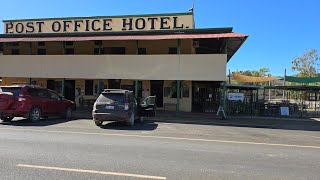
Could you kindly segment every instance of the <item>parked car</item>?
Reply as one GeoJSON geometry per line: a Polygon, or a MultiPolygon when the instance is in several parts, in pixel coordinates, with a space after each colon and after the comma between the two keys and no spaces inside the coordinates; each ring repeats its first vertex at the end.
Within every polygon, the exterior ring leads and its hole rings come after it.
{"type": "Polygon", "coordinates": [[[12,121],[13,117],[23,117],[28,119],[32,121],[37,121],[41,119],[41,117],[54,116],[58,115],[68,119],[72,118],[72,113],[76,106],[74,102],[67,100],[62,97],[57,93],[53,91],[48,89],[30,85],[13,85],[9,86],[0,86],[0,110],[1,120],[8,122],[12,121]]]}
{"type": "Polygon", "coordinates": [[[132,91],[121,89],[105,89],[100,95],[94,104],[92,114],[94,122],[97,126],[101,126],[104,121],[112,120],[117,121],[122,121],[126,122],[128,126],[133,126],[136,118],[142,123],[145,115],[151,114],[153,113],[146,113],[149,111],[156,111],[155,105],[148,104],[149,101],[145,100],[140,103],[138,99],[134,95],[132,91]]]}

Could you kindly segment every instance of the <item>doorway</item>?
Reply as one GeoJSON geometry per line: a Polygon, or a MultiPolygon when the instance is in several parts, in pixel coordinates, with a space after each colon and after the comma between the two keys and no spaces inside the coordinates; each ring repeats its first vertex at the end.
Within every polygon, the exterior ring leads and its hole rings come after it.
{"type": "Polygon", "coordinates": [[[64,94],[65,99],[72,100],[70,101],[75,101],[75,80],[65,80],[65,96],[64,94]]]}
{"type": "Polygon", "coordinates": [[[219,107],[220,103],[220,82],[209,82],[197,81],[193,81],[192,84],[192,111],[195,112],[216,112],[219,107]]]}
{"type": "Polygon", "coordinates": [[[109,79],[108,82],[108,89],[120,89],[121,88],[120,84],[121,86],[121,80],[119,79],[109,79]]]}
{"type": "Polygon", "coordinates": [[[151,88],[150,93],[151,96],[156,96],[156,103],[157,107],[163,107],[163,87],[164,81],[162,80],[151,80],[150,83],[151,87],[149,88],[151,88]]]}

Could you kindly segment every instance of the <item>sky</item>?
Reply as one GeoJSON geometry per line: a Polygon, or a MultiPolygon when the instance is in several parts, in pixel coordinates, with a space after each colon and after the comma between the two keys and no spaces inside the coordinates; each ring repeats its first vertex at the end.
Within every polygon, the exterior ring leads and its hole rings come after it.
{"type": "MultiPolygon", "coordinates": [[[[266,1],[254,0],[231,0],[227,1],[215,0],[194,0],[195,8],[194,8],[196,28],[210,28],[233,27],[233,31],[249,35],[247,40],[232,58],[227,65],[227,70],[233,71],[256,70],[263,68],[269,68],[272,75],[279,76],[283,76],[285,68],[287,70],[287,75],[297,74],[291,70],[292,63],[292,59],[299,57],[308,50],[312,49],[316,49],[320,52],[320,0],[270,0],[266,1]]],[[[36,0],[10,0],[10,1],[0,1],[0,20],[15,19],[45,18],[64,17],[95,16],[142,14],[170,13],[187,12],[192,6],[192,0],[89,0],[56,0],[52,1],[36,0]]],[[[0,33],[3,33],[3,22],[0,25],[0,33]]]]}

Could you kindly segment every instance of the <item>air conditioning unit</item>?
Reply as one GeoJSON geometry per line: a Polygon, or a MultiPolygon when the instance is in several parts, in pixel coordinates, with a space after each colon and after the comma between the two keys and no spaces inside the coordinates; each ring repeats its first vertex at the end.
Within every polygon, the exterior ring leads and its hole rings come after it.
{"type": "Polygon", "coordinates": [[[198,48],[199,46],[199,41],[194,40],[193,42],[193,46],[194,48],[198,48]]]}

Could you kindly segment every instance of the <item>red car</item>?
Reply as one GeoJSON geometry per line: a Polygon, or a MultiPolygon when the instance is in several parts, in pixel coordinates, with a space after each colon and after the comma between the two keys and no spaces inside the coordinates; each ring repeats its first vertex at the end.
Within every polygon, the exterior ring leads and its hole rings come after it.
{"type": "Polygon", "coordinates": [[[67,119],[71,119],[73,110],[75,110],[75,103],[71,101],[66,100],[57,93],[48,89],[30,85],[12,85],[10,86],[0,86],[0,110],[1,120],[9,122],[15,117],[23,117],[28,119],[31,121],[38,121],[41,117],[54,116],[62,116],[67,119]]]}

